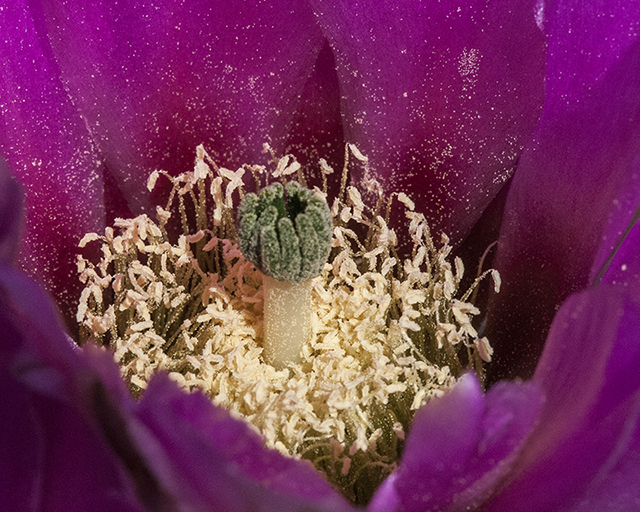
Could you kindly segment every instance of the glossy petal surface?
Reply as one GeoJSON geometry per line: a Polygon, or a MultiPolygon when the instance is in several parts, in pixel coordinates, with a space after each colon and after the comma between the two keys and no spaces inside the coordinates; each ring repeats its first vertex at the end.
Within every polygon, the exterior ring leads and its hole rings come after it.
{"type": "Polygon", "coordinates": [[[637,510],[640,501],[640,375],[637,370],[640,360],[640,344],[637,339],[640,328],[640,305],[614,287],[604,286],[573,296],[567,301],[554,320],[544,352],[533,379],[545,393],[546,400],[538,425],[526,443],[512,473],[512,482],[487,509],[492,512],[511,511],[637,510]]]}
{"type": "Polygon", "coordinates": [[[467,374],[444,396],[429,403],[416,413],[399,468],[393,477],[382,486],[374,500],[373,511],[392,510],[418,512],[460,510],[473,510],[494,493],[498,484],[506,478],[519,448],[535,424],[542,405],[542,396],[535,385],[508,383],[497,385],[485,397],[475,377],[467,374]]]}
{"type": "Polygon", "coordinates": [[[343,126],[346,140],[356,144],[369,159],[369,171],[384,183],[389,190],[410,192],[421,210],[427,213],[435,233],[444,231],[457,241],[464,237],[510,174],[516,158],[534,128],[542,103],[542,80],[544,61],[544,40],[532,17],[533,3],[526,0],[515,2],[468,2],[463,5],[449,2],[423,2],[408,0],[372,4],[353,0],[334,1],[314,0],[313,4],[320,24],[334,50],[340,84],[343,126]]]}
{"type": "Polygon", "coordinates": [[[549,42],[547,80],[548,101],[533,139],[522,154],[508,195],[495,264],[502,275],[503,287],[491,304],[488,334],[496,350],[493,379],[518,376],[531,376],[543,347],[549,325],[560,304],[572,293],[589,285],[591,267],[598,268],[617,239],[616,232],[627,223],[637,203],[640,191],[640,178],[637,171],[640,154],[640,47],[637,13],[640,3],[601,2],[596,9],[593,5],[571,0],[548,3],[546,27],[549,42]],[[598,255],[608,218],[621,214],[612,230],[607,246],[598,255]]]}

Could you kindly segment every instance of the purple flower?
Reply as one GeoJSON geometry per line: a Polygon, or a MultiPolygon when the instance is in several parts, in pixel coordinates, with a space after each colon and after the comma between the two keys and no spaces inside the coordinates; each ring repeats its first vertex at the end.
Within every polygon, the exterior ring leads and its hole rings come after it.
{"type": "MultiPolygon", "coordinates": [[[[406,1],[375,7],[354,2],[292,1],[253,7],[238,1],[223,7],[195,1],[186,6],[57,2],[28,2],[0,9],[3,30],[0,151],[26,193],[26,218],[19,259],[21,267],[51,291],[68,317],[78,293],[71,255],[84,232],[102,230],[115,216],[148,211],[153,203],[143,184],[155,167],[178,173],[187,167],[198,142],[229,166],[255,160],[265,139],[279,152],[295,149],[304,164],[323,156],[338,163],[345,139],[370,156],[371,170],[389,190],[410,190],[435,231],[445,231],[470,255],[500,233],[496,262],[505,286],[489,303],[488,334],[497,343],[493,377],[533,377],[525,383],[500,382],[483,395],[475,378],[466,375],[447,395],[417,412],[399,468],[379,488],[370,510],[634,510],[640,507],[640,360],[638,229],[625,231],[640,201],[640,50],[637,3],[590,5],[574,1],[472,3],[464,6],[406,1]]],[[[8,267],[18,248],[18,193],[4,166],[0,175],[0,321],[2,325],[2,414],[0,502],[15,510],[346,510],[350,508],[310,467],[264,449],[252,432],[198,394],[184,395],[165,375],[156,377],[139,403],[129,397],[108,354],[95,349],[76,349],[59,325],[52,303],[34,282],[8,267]]]]}

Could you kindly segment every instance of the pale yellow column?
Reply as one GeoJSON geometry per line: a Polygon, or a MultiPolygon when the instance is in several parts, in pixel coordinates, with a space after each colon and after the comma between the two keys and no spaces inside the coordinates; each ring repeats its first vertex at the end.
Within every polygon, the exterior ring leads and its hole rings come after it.
{"type": "Polygon", "coordinates": [[[298,283],[277,280],[267,275],[263,275],[264,311],[264,335],[263,354],[265,361],[280,370],[289,362],[297,363],[301,362],[301,352],[303,344],[311,339],[311,278],[298,283]]]}

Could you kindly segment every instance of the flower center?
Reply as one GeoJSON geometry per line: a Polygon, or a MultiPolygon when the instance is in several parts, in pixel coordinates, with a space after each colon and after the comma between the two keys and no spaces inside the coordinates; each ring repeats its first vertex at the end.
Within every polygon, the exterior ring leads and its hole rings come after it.
{"type": "MultiPolygon", "coordinates": [[[[234,209],[245,195],[242,177],[250,170],[260,190],[263,180],[279,179],[292,190],[298,190],[288,178],[294,173],[306,188],[300,166],[291,155],[278,159],[272,154],[274,170],[270,173],[265,166],[245,166],[234,172],[217,166],[199,145],[194,170],[175,177],[162,173],[174,184],[166,208],[158,207],[156,223],[144,214],[133,219],[116,219],[115,228],[106,228],[104,235],[86,234],[79,246],[101,240],[103,256],[97,264],[78,256],[79,273],[84,286],[77,315],[82,338],[110,346],[134,395],[142,394],[155,370],[164,370],[186,390],[202,390],[215,403],[251,424],[264,438],[266,445],[292,457],[307,459],[352,501],[365,504],[381,481],[396,467],[414,411],[434,396],[440,396],[467,367],[482,375],[482,361],[490,361],[492,350],[486,338],[480,338],[470,321],[480,311],[467,301],[479,281],[491,271],[497,289],[500,278],[494,270],[483,273],[464,294],[458,289],[465,269],[457,257],[452,267],[447,258],[451,250],[446,235],[436,245],[423,215],[415,211],[412,201],[403,193],[386,198],[376,181],[369,184],[368,196],[375,197],[375,206],[366,205],[358,188],[346,186],[350,156],[364,166],[366,159],[352,146],[347,147],[340,194],[330,202],[333,231],[328,262],[315,264],[321,274],[313,277],[304,276],[311,304],[305,327],[310,334],[303,342],[298,356],[271,364],[265,344],[265,292],[267,278],[240,252],[234,209]],[[414,245],[411,256],[402,261],[398,254],[396,232],[388,227],[392,205],[405,209],[408,237],[414,245]],[[183,233],[172,238],[170,225],[177,212],[183,233]]],[[[331,168],[321,159],[322,190],[315,186],[313,195],[325,199],[331,168]]],[[[154,172],[149,179],[150,190],[161,173],[154,172]]]]}

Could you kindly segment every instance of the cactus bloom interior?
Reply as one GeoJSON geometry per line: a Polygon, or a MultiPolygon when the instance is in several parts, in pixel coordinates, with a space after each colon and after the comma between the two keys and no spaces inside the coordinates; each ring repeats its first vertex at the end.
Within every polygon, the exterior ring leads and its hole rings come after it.
{"type": "MultiPolygon", "coordinates": [[[[161,369],[188,391],[203,390],[212,401],[259,430],[266,445],[290,457],[307,459],[352,502],[366,504],[379,485],[397,466],[413,413],[433,397],[441,396],[468,368],[484,379],[483,363],[491,361],[491,345],[472,326],[473,317],[481,312],[468,301],[475,287],[491,273],[498,291],[499,275],[490,269],[480,274],[467,291],[461,289],[464,267],[461,260],[449,261],[450,246],[444,234],[436,245],[425,220],[405,193],[385,198],[379,183],[369,184],[377,193],[374,206],[367,206],[355,186],[346,186],[350,152],[367,161],[357,149],[349,146],[341,181],[344,187],[336,198],[327,198],[327,185],[334,171],[325,164],[317,167],[316,181],[324,183],[324,189],[302,187],[298,181],[275,182],[249,194],[238,179],[248,167],[259,181],[288,175],[285,169],[298,167],[291,155],[274,159],[272,170],[255,164],[232,171],[219,167],[200,145],[193,170],[172,178],[173,186],[167,205],[158,208],[157,223],[145,216],[119,220],[102,235],[87,234],[80,245],[102,241],[102,258],[95,262],[79,257],[78,265],[84,285],[77,316],[84,339],[110,345],[135,396],[143,394],[154,374],[161,369]],[[393,207],[403,210],[408,226],[397,233],[387,225],[393,207]],[[172,214],[181,218],[184,232],[174,241],[167,231],[172,214]],[[413,244],[411,254],[402,260],[398,253],[398,235],[413,244]],[[187,209],[186,197],[194,203],[187,209]]],[[[149,187],[156,185],[158,173],[151,176],[149,187]]]]}
{"type": "MultiPolygon", "coordinates": [[[[636,510],[640,499],[639,359],[640,235],[634,221],[640,195],[640,51],[637,1],[526,0],[361,2],[356,0],[279,0],[272,2],[19,0],[0,10],[0,153],[0,345],[0,456],[14,471],[0,473],[0,500],[9,510],[94,511],[211,510],[353,510],[354,506],[308,462],[266,447],[263,435],[190,385],[218,362],[181,373],[175,367],[156,373],[134,343],[119,368],[106,350],[77,346],[77,306],[86,283],[77,280],[75,253],[82,235],[93,231],[101,240],[87,241],[82,257],[99,266],[102,246],[126,241],[132,254],[155,244],[169,267],[179,261],[186,280],[172,287],[166,308],[164,283],[145,258],[128,260],[120,285],[142,287],[127,298],[140,320],[118,333],[127,338],[147,336],[151,354],[161,356],[145,318],[150,303],[158,314],[203,303],[184,299],[178,287],[197,284],[203,252],[225,256],[200,269],[205,277],[244,257],[228,243],[235,235],[219,232],[216,252],[203,251],[212,236],[178,217],[179,202],[192,209],[192,195],[177,193],[164,244],[161,209],[175,184],[165,176],[149,191],[148,176],[161,168],[174,178],[193,169],[193,148],[202,143],[221,166],[210,175],[234,188],[243,163],[262,165],[261,143],[267,141],[278,156],[294,153],[306,175],[322,156],[329,167],[341,168],[345,143],[356,144],[370,165],[353,167],[347,187],[379,181],[386,198],[396,194],[388,228],[411,227],[399,193],[406,192],[435,235],[448,233],[452,250],[471,267],[496,239],[488,257],[503,279],[499,295],[490,291],[483,325],[494,352],[487,370],[491,386],[484,391],[474,374],[465,374],[447,391],[413,412],[398,464],[376,489],[366,508],[373,512],[480,510],[494,512],[636,510]],[[137,384],[120,372],[134,358],[144,372],[137,384]],[[11,174],[24,189],[24,219],[18,214],[22,196],[11,174]],[[13,263],[39,283],[10,267],[13,263]]],[[[202,324],[211,327],[221,310],[235,316],[231,279],[208,296],[202,324]]],[[[96,331],[110,332],[108,308],[99,313],[90,302],[117,279],[84,297],[96,331]]],[[[185,345],[198,335],[183,327],[184,314],[166,332],[185,345]]],[[[259,325],[245,321],[261,298],[245,303],[234,334],[259,325]]],[[[237,229],[229,210],[219,219],[224,228],[237,229]]],[[[356,436],[353,458],[361,457],[365,443],[356,436]]],[[[351,216],[358,196],[344,196],[351,216]]],[[[260,290],[258,270],[247,276],[260,290]]],[[[363,297],[374,286],[361,280],[363,297]]]]}

